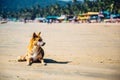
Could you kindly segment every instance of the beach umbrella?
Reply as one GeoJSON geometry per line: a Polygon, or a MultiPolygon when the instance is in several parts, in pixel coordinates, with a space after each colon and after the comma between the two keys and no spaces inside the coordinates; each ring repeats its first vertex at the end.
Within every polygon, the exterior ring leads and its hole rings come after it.
{"type": "Polygon", "coordinates": [[[46,19],[56,19],[60,16],[47,16],[46,19]]]}
{"type": "Polygon", "coordinates": [[[110,15],[110,12],[106,11],[104,11],[101,13],[108,15],[110,15]]]}

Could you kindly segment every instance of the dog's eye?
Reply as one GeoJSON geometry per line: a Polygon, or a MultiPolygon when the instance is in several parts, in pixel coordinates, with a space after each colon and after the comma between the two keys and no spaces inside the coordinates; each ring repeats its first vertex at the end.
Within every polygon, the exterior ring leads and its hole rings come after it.
{"type": "Polygon", "coordinates": [[[40,41],[42,41],[42,39],[37,40],[40,41]]]}

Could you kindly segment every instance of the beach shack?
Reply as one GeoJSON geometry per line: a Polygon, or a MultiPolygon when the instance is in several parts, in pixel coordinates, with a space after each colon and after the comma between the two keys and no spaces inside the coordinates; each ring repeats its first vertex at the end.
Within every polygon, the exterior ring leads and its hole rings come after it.
{"type": "Polygon", "coordinates": [[[96,21],[96,20],[98,16],[99,12],[89,12],[81,14],[76,18],[81,21],[83,22],[81,23],[86,22],[91,22],[96,21]]]}
{"type": "Polygon", "coordinates": [[[108,22],[113,23],[120,22],[120,14],[110,14],[109,18],[107,18],[106,17],[105,22],[108,22]]]}
{"type": "Polygon", "coordinates": [[[72,15],[68,15],[67,14],[66,19],[68,22],[72,22],[74,20],[74,16],[72,15]]]}
{"type": "Polygon", "coordinates": [[[43,17],[37,17],[37,19],[36,17],[34,21],[37,22],[44,22],[42,23],[46,22],[46,19],[43,17]]]}
{"type": "Polygon", "coordinates": [[[119,23],[120,21],[120,14],[112,14],[113,21],[116,20],[114,21],[119,23]]]}
{"type": "Polygon", "coordinates": [[[102,11],[102,12],[104,16],[104,22],[110,22],[111,23],[112,22],[113,23],[117,21],[114,19],[116,16],[116,14],[112,14],[108,11],[102,11]]]}
{"type": "Polygon", "coordinates": [[[47,19],[47,23],[51,23],[59,21],[58,18],[60,16],[47,16],[46,19],[47,19]]]}
{"type": "Polygon", "coordinates": [[[91,23],[98,22],[97,19],[98,21],[98,16],[99,12],[89,12],[87,13],[86,13],[89,17],[91,23]]]}
{"type": "Polygon", "coordinates": [[[80,23],[82,23],[87,22],[85,21],[89,19],[89,17],[86,13],[82,13],[84,14],[81,14],[77,16],[77,21],[78,19],[80,23]]]}
{"type": "Polygon", "coordinates": [[[66,16],[64,15],[62,15],[56,19],[60,20],[58,21],[60,22],[64,21],[66,18],[66,16]]]}

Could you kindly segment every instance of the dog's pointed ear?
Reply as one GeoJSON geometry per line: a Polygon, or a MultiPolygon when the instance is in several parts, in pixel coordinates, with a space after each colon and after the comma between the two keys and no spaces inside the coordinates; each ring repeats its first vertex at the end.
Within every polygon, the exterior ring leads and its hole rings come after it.
{"type": "Polygon", "coordinates": [[[38,36],[40,36],[41,32],[40,33],[39,31],[38,36]]]}
{"type": "Polygon", "coordinates": [[[33,38],[35,38],[37,36],[35,32],[33,34],[33,38]]]}

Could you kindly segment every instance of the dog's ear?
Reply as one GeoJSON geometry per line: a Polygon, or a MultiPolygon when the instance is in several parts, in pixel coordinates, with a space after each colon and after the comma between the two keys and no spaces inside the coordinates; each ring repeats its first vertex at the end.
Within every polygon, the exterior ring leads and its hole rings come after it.
{"type": "Polygon", "coordinates": [[[33,36],[33,38],[37,37],[36,33],[34,31],[33,36]]]}
{"type": "Polygon", "coordinates": [[[41,32],[40,33],[39,31],[38,36],[40,36],[41,32]]]}

